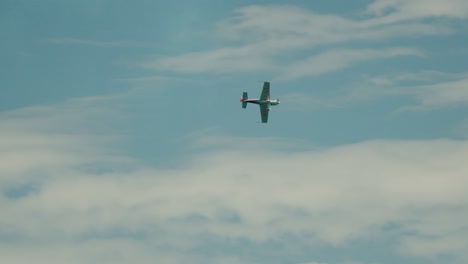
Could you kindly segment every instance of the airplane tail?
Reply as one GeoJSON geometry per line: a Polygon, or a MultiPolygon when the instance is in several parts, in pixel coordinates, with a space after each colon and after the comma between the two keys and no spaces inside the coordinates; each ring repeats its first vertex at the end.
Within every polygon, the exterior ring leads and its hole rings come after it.
{"type": "Polygon", "coordinates": [[[243,95],[240,99],[240,100],[242,103],[242,108],[246,108],[247,107],[247,103],[248,102],[244,101],[248,99],[248,95],[247,92],[243,92],[243,95]]]}

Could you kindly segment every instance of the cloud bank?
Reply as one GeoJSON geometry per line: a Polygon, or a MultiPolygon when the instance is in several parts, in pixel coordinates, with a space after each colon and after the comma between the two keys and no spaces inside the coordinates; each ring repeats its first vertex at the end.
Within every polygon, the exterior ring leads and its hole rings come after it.
{"type": "MultiPolygon", "coordinates": [[[[89,133],[87,137],[76,137],[101,118],[96,113],[105,111],[91,107],[89,101],[45,108],[42,113],[33,115],[27,110],[2,115],[2,119],[11,125],[0,128],[1,156],[9,161],[0,165],[2,188],[0,225],[1,261],[11,263],[34,261],[50,263],[49,251],[58,246],[59,252],[54,255],[56,263],[93,263],[97,258],[103,263],[125,263],[132,259],[144,263],[160,259],[162,263],[224,263],[255,262],[253,255],[238,256],[235,251],[229,251],[229,241],[246,241],[260,248],[271,241],[285,241],[299,247],[345,248],[357,241],[377,240],[396,235],[394,254],[436,259],[448,255],[461,262],[468,260],[465,252],[467,231],[468,199],[466,192],[468,170],[465,161],[468,151],[468,142],[452,140],[404,141],[375,140],[323,149],[294,149],[295,141],[275,138],[270,144],[280,141],[290,147],[288,151],[266,148],[240,148],[239,144],[229,144],[230,137],[215,137],[222,145],[195,133],[193,148],[205,149],[177,169],[163,169],[142,165],[129,157],[118,155],[100,133],[89,133]],[[72,130],[60,129],[69,120],[84,120],[72,130]],[[220,245],[219,255],[205,249],[220,245]],[[27,135],[18,132],[25,127],[29,127],[27,135]],[[84,111],[66,111],[72,108],[84,111]]],[[[286,246],[280,253],[286,256],[294,254],[286,246]]]]}

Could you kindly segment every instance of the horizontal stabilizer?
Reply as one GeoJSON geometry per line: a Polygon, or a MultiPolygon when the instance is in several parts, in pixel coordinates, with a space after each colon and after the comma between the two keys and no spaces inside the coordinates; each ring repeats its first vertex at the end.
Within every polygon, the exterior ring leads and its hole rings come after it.
{"type": "Polygon", "coordinates": [[[246,108],[247,107],[247,103],[248,102],[244,101],[248,99],[248,95],[247,92],[243,92],[243,95],[241,99],[242,103],[242,108],[246,108]]]}

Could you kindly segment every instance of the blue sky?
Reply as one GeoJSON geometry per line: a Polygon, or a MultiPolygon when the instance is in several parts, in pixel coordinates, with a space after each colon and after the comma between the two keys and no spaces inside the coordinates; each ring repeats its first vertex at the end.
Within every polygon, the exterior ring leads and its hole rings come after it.
{"type": "Polygon", "coordinates": [[[3,1],[0,5],[0,94],[0,263],[211,263],[372,264],[401,263],[467,263],[468,167],[465,161],[468,154],[468,2],[461,0],[439,0],[311,1],[125,1],[3,1]],[[263,81],[271,81],[271,95],[283,102],[272,109],[268,124],[261,124],[258,107],[251,105],[243,110],[238,100],[244,90],[252,97],[259,96],[263,81]]]}

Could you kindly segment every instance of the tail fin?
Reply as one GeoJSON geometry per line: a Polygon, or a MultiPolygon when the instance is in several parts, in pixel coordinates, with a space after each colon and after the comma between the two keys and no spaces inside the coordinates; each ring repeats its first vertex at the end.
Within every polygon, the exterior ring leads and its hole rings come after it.
{"type": "Polygon", "coordinates": [[[243,92],[243,95],[240,101],[242,102],[242,108],[246,108],[247,107],[247,103],[248,102],[244,101],[248,99],[248,95],[247,92],[243,92]]]}

